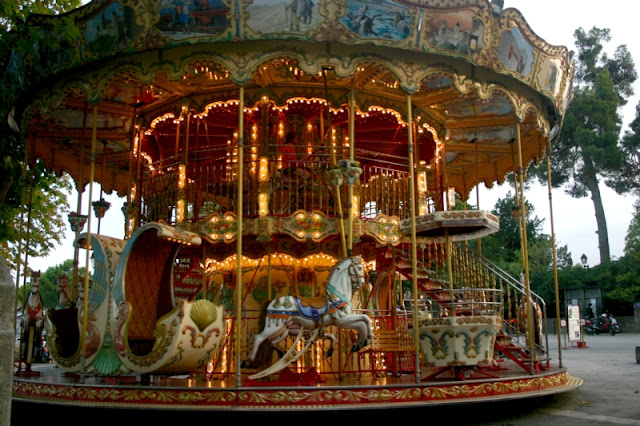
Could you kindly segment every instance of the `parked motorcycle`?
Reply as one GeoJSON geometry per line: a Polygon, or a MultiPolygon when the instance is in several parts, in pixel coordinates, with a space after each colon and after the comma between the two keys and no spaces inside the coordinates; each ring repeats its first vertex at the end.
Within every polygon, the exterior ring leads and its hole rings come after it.
{"type": "Polygon", "coordinates": [[[609,314],[608,316],[611,322],[611,327],[614,331],[615,333],[619,333],[621,332],[621,328],[618,322],[614,317],[609,314]]]}
{"type": "Polygon", "coordinates": [[[607,313],[603,313],[600,317],[588,319],[590,318],[585,318],[585,332],[590,335],[604,333],[608,333],[613,336],[614,335],[621,332],[621,328],[618,322],[614,317],[607,313]]]}

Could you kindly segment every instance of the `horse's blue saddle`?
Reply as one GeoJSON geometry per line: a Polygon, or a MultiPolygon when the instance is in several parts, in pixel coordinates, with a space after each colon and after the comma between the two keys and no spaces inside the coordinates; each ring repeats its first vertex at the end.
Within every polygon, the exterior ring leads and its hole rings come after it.
{"type": "Polygon", "coordinates": [[[303,317],[310,319],[316,322],[329,311],[329,306],[326,302],[322,308],[312,304],[304,304],[302,299],[296,299],[298,311],[303,317]]]}

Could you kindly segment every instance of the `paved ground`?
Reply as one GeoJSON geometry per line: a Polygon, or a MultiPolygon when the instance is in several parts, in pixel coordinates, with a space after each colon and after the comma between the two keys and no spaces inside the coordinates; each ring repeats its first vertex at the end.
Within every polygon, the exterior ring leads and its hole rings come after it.
{"type": "MultiPolygon", "coordinates": [[[[586,348],[569,347],[563,338],[562,363],[567,367],[570,375],[584,379],[584,385],[576,390],[553,396],[495,404],[483,404],[478,407],[471,406],[463,410],[455,410],[464,414],[456,419],[455,424],[512,425],[640,425],[640,364],[636,363],[635,347],[640,345],[640,333],[623,333],[613,336],[607,335],[585,336],[586,348]]],[[[559,360],[557,336],[550,336],[550,352],[554,363],[559,360]]],[[[443,410],[443,416],[451,416],[444,413],[449,410],[443,410]]]]}
{"type": "MultiPolygon", "coordinates": [[[[563,339],[562,360],[571,375],[584,380],[584,385],[576,390],[556,395],[495,403],[476,403],[415,409],[370,410],[365,412],[315,412],[310,419],[305,413],[291,414],[306,423],[316,424],[340,421],[350,424],[384,426],[397,424],[400,420],[403,424],[464,424],[498,426],[509,425],[523,426],[530,425],[581,425],[640,425],[640,364],[636,363],[635,348],[640,345],[640,333],[622,333],[615,336],[605,335],[585,336],[587,348],[570,347],[563,339]]],[[[270,423],[283,421],[288,414],[278,413],[227,413],[199,412],[184,414],[166,412],[124,413],[120,411],[75,408],[73,413],[76,418],[92,418],[123,425],[156,422],[167,424],[178,422],[204,422],[214,421],[250,423],[270,423]]],[[[34,415],[33,406],[22,407],[15,402],[12,411],[12,424],[20,424],[17,420],[34,415]]],[[[552,364],[557,365],[559,358],[557,336],[549,336],[552,364]]],[[[47,406],[43,418],[55,419],[57,415],[65,415],[64,411],[57,413],[56,406],[47,406]]]]}

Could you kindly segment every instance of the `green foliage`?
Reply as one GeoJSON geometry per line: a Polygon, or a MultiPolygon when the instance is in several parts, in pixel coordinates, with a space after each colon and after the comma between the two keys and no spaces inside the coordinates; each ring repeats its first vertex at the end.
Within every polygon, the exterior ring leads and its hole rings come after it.
{"type": "MultiPolygon", "coordinates": [[[[41,273],[40,294],[42,299],[43,307],[46,309],[53,308],[57,305],[59,297],[57,291],[57,286],[58,278],[64,274],[71,280],[73,275],[73,259],[68,259],[57,265],[49,268],[44,272],[41,273]]],[[[27,295],[30,289],[30,284],[27,284],[26,292],[22,286],[20,287],[18,296],[19,304],[23,304],[23,290],[27,295]]],[[[85,268],[79,268],[79,276],[83,276],[86,270],[85,268]]]]}
{"type": "MultiPolygon", "coordinates": [[[[514,193],[508,192],[505,198],[498,200],[492,211],[499,218],[500,224],[500,231],[482,239],[482,254],[500,268],[514,277],[519,277],[523,269],[519,227],[514,214],[514,209],[517,205],[514,193]]],[[[555,311],[555,285],[553,269],[553,250],[551,236],[542,233],[543,220],[534,215],[534,207],[526,201],[526,211],[529,275],[532,291],[541,296],[547,304],[548,314],[553,316],[555,311]]],[[[556,248],[556,259],[562,288],[585,285],[585,281],[575,274],[584,273],[582,266],[578,268],[572,267],[572,260],[567,245],[556,248]]],[[[477,250],[477,241],[470,241],[469,245],[477,250]]]]}
{"type": "Polygon", "coordinates": [[[56,306],[58,301],[57,286],[58,278],[64,274],[71,280],[73,275],[73,259],[69,259],[56,266],[48,268],[45,272],[41,274],[41,296],[43,300],[43,306],[46,308],[51,308],[56,306]]]}
{"type": "MultiPolygon", "coordinates": [[[[28,15],[62,13],[80,6],[80,0],[3,0],[0,4],[0,101],[0,186],[0,253],[8,260],[10,267],[14,268],[18,243],[23,188],[30,188],[31,181],[22,176],[24,161],[23,138],[18,127],[26,93],[42,84],[43,71],[48,63],[51,52],[73,43],[79,35],[79,30],[70,18],[65,18],[47,33],[35,29],[27,25],[28,15]]],[[[33,166],[33,190],[32,209],[33,225],[30,234],[30,256],[45,256],[64,237],[65,215],[68,210],[67,193],[71,187],[67,178],[61,179],[46,171],[40,162],[33,166]]],[[[24,203],[29,204],[28,198],[24,203]]]]}
{"type": "Polygon", "coordinates": [[[614,84],[620,105],[626,105],[626,97],[634,95],[632,84],[638,77],[633,60],[625,45],[618,46],[612,58],[605,53],[603,44],[611,40],[610,30],[594,27],[586,33],[581,27],[574,32],[577,50],[577,55],[575,79],[578,85],[591,86],[595,81],[599,73],[606,70],[614,84]]]}
{"type": "MultiPolygon", "coordinates": [[[[500,222],[500,230],[496,233],[482,239],[482,254],[493,261],[498,261],[502,260],[508,264],[515,262],[521,265],[521,256],[520,233],[518,223],[513,215],[514,209],[518,208],[515,196],[509,191],[504,198],[497,201],[492,213],[498,217],[500,222]]],[[[543,221],[536,216],[532,218],[533,207],[530,203],[526,202],[527,214],[526,212],[527,234],[528,240],[533,241],[540,233],[543,221]]],[[[519,272],[514,276],[519,276],[519,272]]],[[[518,269],[521,271],[522,267],[518,269]]]]}
{"type": "MultiPolygon", "coordinates": [[[[630,155],[619,141],[621,126],[621,119],[618,113],[619,108],[627,103],[626,98],[633,94],[633,84],[638,77],[632,57],[624,45],[618,47],[613,56],[608,56],[604,51],[604,43],[610,41],[610,30],[594,28],[587,32],[580,28],[574,32],[577,50],[575,85],[573,98],[564,118],[563,126],[558,139],[551,148],[552,170],[552,182],[555,187],[564,186],[567,193],[573,197],[579,198],[590,196],[593,200],[598,230],[598,240],[601,262],[609,262],[610,254],[607,226],[599,186],[601,180],[621,194],[633,188],[623,183],[629,170],[627,159],[630,155]]],[[[537,167],[532,172],[542,183],[547,181],[546,167],[537,167]]]]}
{"type": "MultiPolygon", "coordinates": [[[[68,227],[67,220],[68,207],[67,196],[72,187],[68,177],[59,178],[45,171],[44,166],[41,162],[36,162],[33,172],[33,190],[31,207],[31,227],[27,236],[27,226],[23,228],[23,241],[29,238],[29,258],[47,256],[54,247],[62,242],[68,227]]],[[[0,254],[4,256],[11,269],[15,270],[21,222],[20,204],[22,189],[22,183],[12,191],[10,196],[0,209],[0,254]]],[[[27,198],[24,213],[24,220],[26,225],[28,217],[29,198],[27,198]]],[[[27,190],[30,186],[30,180],[23,184],[27,190]]],[[[23,251],[26,244],[23,242],[23,251]]]]}
{"type": "Polygon", "coordinates": [[[640,201],[636,201],[634,208],[634,215],[630,223],[625,240],[625,255],[617,261],[602,267],[612,271],[605,276],[606,281],[602,281],[606,286],[607,290],[606,297],[607,302],[616,309],[608,308],[613,312],[625,311],[629,315],[633,303],[640,301],[640,201]]]}
{"type": "Polygon", "coordinates": [[[612,173],[608,175],[607,184],[619,193],[624,193],[634,191],[636,195],[640,195],[640,102],[636,107],[636,116],[629,126],[630,130],[625,131],[621,144],[621,150],[624,157],[622,170],[618,173],[612,173]]]}

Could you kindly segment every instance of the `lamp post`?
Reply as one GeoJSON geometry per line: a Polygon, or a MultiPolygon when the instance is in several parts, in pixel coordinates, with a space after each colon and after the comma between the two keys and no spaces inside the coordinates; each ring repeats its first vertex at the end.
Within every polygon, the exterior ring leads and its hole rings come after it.
{"type": "Polygon", "coordinates": [[[580,258],[582,264],[584,268],[588,270],[589,268],[587,255],[583,253],[581,257],[580,258]]]}

